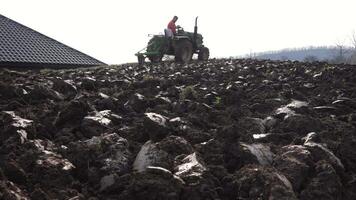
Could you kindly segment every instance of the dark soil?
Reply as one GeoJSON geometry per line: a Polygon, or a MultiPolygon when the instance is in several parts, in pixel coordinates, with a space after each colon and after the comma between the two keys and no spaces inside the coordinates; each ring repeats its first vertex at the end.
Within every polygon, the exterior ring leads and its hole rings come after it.
{"type": "Polygon", "coordinates": [[[11,200],[51,200],[82,200],[114,199],[137,200],[169,200],[288,199],[340,199],[351,200],[356,199],[356,66],[332,65],[318,62],[312,63],[246,60],[215,59],[205,62],[194,62],[187,64],[168,63],[139,65],[133,64],[98,68],[30,71],[16,71],[0,68],[0,199],[11,200]]]}

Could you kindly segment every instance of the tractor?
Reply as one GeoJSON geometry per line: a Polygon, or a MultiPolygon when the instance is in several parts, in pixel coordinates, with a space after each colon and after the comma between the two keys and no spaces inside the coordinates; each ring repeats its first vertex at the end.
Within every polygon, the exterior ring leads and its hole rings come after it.
{"type": "Polygon", "coordinates": [[[175,56],[175,61],[184,63],[189,62],[192,58],[193,54],[198,54],[198,60],[204,61],[208,60],[209,56],[209,49],[203,45],[203,39],[202,35],[197,32],[198,30],[197,23],[198,17],[195,17],[195,23],[194,32],[187,32],[181,27],[177,25],[177,34],[173,36],[169,36],[165,29],[165,34],[155,35],[150,39],[147,46],[143,49],[135,54],[137,56],[139,64],[144,64],[146,57],[153,63],[161,62],[164,55],[171,55],[175,56]]]}

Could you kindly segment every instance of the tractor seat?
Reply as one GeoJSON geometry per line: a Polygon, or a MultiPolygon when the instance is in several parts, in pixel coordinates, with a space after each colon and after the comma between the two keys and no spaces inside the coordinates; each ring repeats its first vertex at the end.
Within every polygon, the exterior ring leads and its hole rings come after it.
{"type": "Polygon", "coordinates": [[[164,29],[165,37],[168,38],[173,38],[174,34],[173,36],[173,33],[171,29],[164,29]]]}

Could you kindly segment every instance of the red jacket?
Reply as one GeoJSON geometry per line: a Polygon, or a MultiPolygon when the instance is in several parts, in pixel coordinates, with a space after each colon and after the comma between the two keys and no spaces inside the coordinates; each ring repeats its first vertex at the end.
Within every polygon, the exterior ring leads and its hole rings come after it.
{"type": "Polygon", "coordinates": [[[174,34],[176,34],[176,26],[174,21],[172,20],[171,20],[168,25],[167,28],[171,30],[173,33],[174,34]]]}

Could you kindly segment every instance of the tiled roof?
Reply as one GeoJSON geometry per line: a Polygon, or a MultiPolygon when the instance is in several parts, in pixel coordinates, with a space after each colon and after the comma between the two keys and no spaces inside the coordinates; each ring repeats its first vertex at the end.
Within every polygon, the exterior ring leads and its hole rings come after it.
{"type": "Polygon", "coordinates": [[[34,30],[16,22],[0,14],[0,65],[4,66],[8,65],[17,66],[15,65],[32,66],[84,66],[106,65],[106,64],[77,50],[63,44],[34,30]]]}

